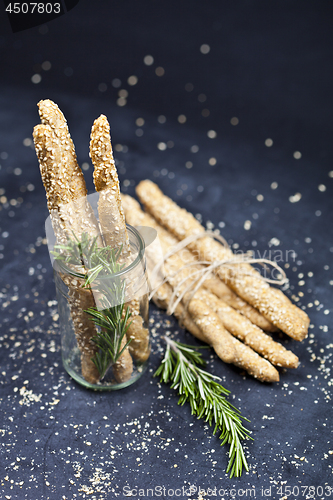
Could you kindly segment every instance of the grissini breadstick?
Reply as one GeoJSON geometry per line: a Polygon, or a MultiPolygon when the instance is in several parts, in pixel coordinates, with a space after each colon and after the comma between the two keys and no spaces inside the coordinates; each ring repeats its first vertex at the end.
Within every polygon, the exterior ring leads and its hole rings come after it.
{"type": "Polygon", "coordinates": [[[205,302],[217,313],[227,330],[255,351],[270,361],[274,365],[289,368],[297,368],[299,361],[296,355],[280,344],[274,341],[270,336],[266,334],[255,325],[252,324],[248,319],[241,315],[231,307],[207,290],[199,289],[199,297],[205,302]]]}
{"type": "MultiPolygon", "coordinates": [[[[204,281],[203,286],[215,294],[235,309],[236,309],[249,319],[253,323],[265,330],[270,331],[275,331],[276,327],[265,318],[254,308],[240,298],[223,282],[216,276],[212,275],[204,281]]],[[[132,214],[133,219],[128,222],[133,225],[144,225],[152,227],[157,230],[158,235],[161,233],[166,244],[171,248],[178,243],[178,239],[160,225],[152,216],[142,211],[139,203],[132,196],[121,194],[123,205],[126,209],[126,213],[132,214]]],[[[197,262],[193,253],[186,249],[181,250],[181,256],[185,263],[190,262],[197,262]]],[[[146,250],[149,255],[149,248],[146,250]]],[[[198,264],[198,268],[203,267],[198,264]]]]}
{"type": "MultiPolygon", "coordinates": [[[[222,266],[217,269],[218,276],[224,281],[242,298],[260,311],[262,315],[291,337],[299,341],[306,337],[309,324],[309,319],[285,297],[281,291],[272,287],[261,278],[260,274],[247,264],[238,264],[229,267],[222,266]]],[[[177,206],[171,199],[164,195],[157,185],[147,179],[137,186],[137,193],[145,208],[163,225],[179,239],[183,239],[191,235],[204,233],[204,227],[197,221],[193,215],[177,206]]],[[[235,257],[231,251],[209,237],[203,237],[187,245],[211,262],[226,260],[230,260],[235,257]]]]}
{"type": "Polygon", "coordinates": [[[236,358],[233,364],[238,367],[244,369],[251,375],[255,378],[263,382],[275,382],[279,381],[279,372],[273,367],[269,361],[265,359],[260,356],[248,346],[244,344],[237,339],[232,337],[234,344],[236,348],[236,358]]]}
{"type": "Polygon", "coordinates": [[[64,282],[68,287],[68,300],[76,338],[81,354],[81,366],[82,376],[89,382],[93,384],[97,383],[100,377],[97,369],[92,359],[96,355],[97,349],[95,343],[91,340],[97,333],[96,329],[88,316],[84,311],[95,306],[94,298],[90,290],[82,287],[85,281],[74,278],[63,274],[62,278],[64,282]]]}
{"type": "MultiPolygon", "coordinates": [[[[130,255],[130,249],[124,214],[121,201],[118,176],[113,157],[110,133],[110,127],[107,118],[103,114],[95,120],[91,131],[90,154],[94,167],[94,182],[96,189],[100,194],[98,205],[99,216],[104,238],[106,243],[114,248],[118,248],[122,247],[122,253],[121,255],[124,260],[130,255]]],[[[135,299],[128,304],[131,312],[130,323],[127,333],[127,338],[131,341],[128,347],[126,348],[121,357],[126,356],[130,363],[129,356],[131,355],[137,360],[142,362],[148,359],[150,351],[149,334],[148,329],[144,326],[142,317],[139,313],[139,301],[135,299]]]]}
{"type": "MultiPolygon", "coordinates": [[[[214,349],[216,353],[223,361],[234,364],[247,370],[250,374],[263,381],[275,381],[279,379],[277,370],[259,356],[252,352],[250,348],[244,349],[239,341],[235,342],[219,317],[209,305],[206,300],[206,296],[201,297],[199,288],[194,297],[189,300],[185,317],[188,321],[187,313],[189,313],[192,321],[196,327],[200,330],[200,335],[195,331],[190,330],[196,337],[210,344],[214,349]],[[243,355],[247,353],[247,358],[243,355]],[[233,348],[229,349],[232,344],[233,348]]],[[[154,298],[158,304],[168,307],[172,294],[172,289],[170,285],[177,286],[185,276],[190,277],[191,272],[188,268],[184,268],[184,263],[181,257],[175,255],[165,261],[165,272],[168,279],[169,285],[164,284],[157,291],[157,298],[154,298]],[[176,270],[182,271],[175,276],[173,275],[176,270]]],[[[174,240],[168,233],[157,225],[148,214],[143,213],[136,201],[132,202],[130,197],[122,195],[122,199],[127,221],[134,225],[150,225],[158,229],[161,245],[164,253],[166,254],[174,240]]],[[[182,322],[183,319],[181,315],[184,311],[183,307],[178,304],[176,310],[176,314],[182,322]]],[[[185,294],[184,301],[186,303],[189,294],[185,294]]],[[[241,318],[243,317],[235,311],[241,318]]],[[[188,328],[192,328],[191,323],[188,328]]]]}
{"type": "MultiPolygon", "coordinates": [[[[93,175],[96,191],[100,193],[98,204],[98,209],[99,219],[105,244],[113,248],[121,249],[121,258],[125,260],[129,255],[129,241],[124,216],[121,210],[119,191],[119,181],[113,157],[110,134],[110,126],[105,116],[102,115],[94,121],[91,131],[90,144],[90,154],[94,167],[94,171],[93,175]]],[[[113,372],[115,377],[118,382],[123,382],[129,379],[133,371],[133,362],[128,345],[122,353],[113,367],[113,372]]],[[[122,343],[126,343],[125,336],[122,343]]]]}
{"type": "Polygon", "coordinates": [[[225,329],[217,314],[204,302],[198,299],[194,298],[188,303],[187,309],[191,316],[192,320],[195,324],[202,332],[207,343],[213,346],[216,353],[220,359],[227,363],[233,363],[236,355],[236,349],[234,348],[232,336],[225,329]]]}
{"type": "Polygon", "coordinates": [[[59,141],[54,134],[50,126],[39,124],[34,127],[33,134],[35,149],[39,164],[42,181],[46,192],[47,204],[56,238],[57,242],[62,243],[66,242],[68,236],[65,221],[61,217],[59,211],[62,203],[69,203],[71,200],[70,194],[66,188],[62,185],[63,172],[62,153],[60,146],[59,141]]]}
{"type": "MultiPolygon", "coordinates": [[[[141,211],[139,203],[131,197],[127,195],[121,194],[121,198],[127,220],[132,226],[143,225],[149,225],[150,221],[147,217],[152,218],[141,211]]],[[[196,326],[188,312],[184,310],[182,303],[179,303],[175,309],[174,314],[181,322],[183,326],[197,338],[202,341],[206,341],[204,336],[200,329],[196,326]]],[[[152,299],[160,308],[167,309],[173,291],[171,287],[168,283],[163,283],[156,291],[152,298],[152,299]]],[[[146,250],[147,258],[154,262],[155,262],[155,255],[150,253],[150,246],[146,250]]]]}
{"type": "MultiPolygon", "coordinates": [[[[125,382],[130,379],[133,371],[133,361],[127,346],[121,355],[113,365],[113,373],[116,381],[120,383],[125,382]]],[[[123,349],[126,343],[126,336],[124,336],[121,342],[120,348],[123,349]]]]}
{"type": "MultiPolygon", "coordinates": [[[[49,125],[38,125],[34,128],[33,135],[37,156],[39,161],[42,179],[46,192],[48,206],[51,216],[56,237],[59,242],[64,242],[66,238],[71,236],[69,222],[67,217],[66,210],[62,210],[65,204],[70,204],[71,199],[71,195],[63,182],[63,170],[65,166],[62,161],[62,146],[49,125]]],[[[63,276],[63,280],[68,287],[69,302],[71,315],[73,321],[76,337],[81,354],[81,368],[83,377],[90,383],[95,383],[99,380],[99,375],[96,367],[91,359],[96,353],[96,347],[90,339],[96,335],[96,330],[89,317],[84,310],[95,305],[91,291],[81,287],[82,283],[75,279],[63,276]]]]}

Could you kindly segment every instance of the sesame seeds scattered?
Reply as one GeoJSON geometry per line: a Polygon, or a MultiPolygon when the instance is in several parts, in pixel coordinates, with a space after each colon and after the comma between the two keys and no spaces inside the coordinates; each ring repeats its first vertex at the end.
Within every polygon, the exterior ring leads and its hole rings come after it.
{"type": "MultiPolygon", "coordinates": [[[[188,208],[194,208],[196,212],[202,212],[202,217],[205,222],[209,216],[215,221],[224,220],[223,226],[227,234],[236,240],[240,240],[240,248],[242,248],[243,228],[244,219],[252,219],[252,226],[244,237],[248,237],[249,245],[254,238],[258,242],[258,248],[265,250],[269,241],[276,236],[288,250],[288,225],[280,225],[280,222],[275,220],[273,224],[273,217],[280,217],[280,221],[283,219],[285,209],[290,210],[291,227],[301,234],[296,236],[300,242],[297,249],[304,264],[299,265],[291,261],[288,273],[290,273],[292,284],[296,288],[292,291],[298,296],[298,280],[306,282],[301,286],[302,296],[299,296],[300,303],[307,308],[311,304],[311,316],[313,316],[314,328],[311,330],[315,335],[304,341],[304,345],[297,345],[297,349],[306,356],[302,357],[302,366],[290,375],[283,374],[283,380],[287,382],[287,387],[283,389],[279,386],[275,393],[271,388],[265,388],[266,392],[273,399],[269,401],[273,404],[269,410],[264,410],[268,417],[262,423],[266,424],[266,428],[262,429],[257,428],[261,425],[260,416],[249,413],[251,429],[255,431],[255,448],[251,448],[251,443],[248,445],[250,476],[245,474],[242,480],[246,484],[251,484],[252,477],[259,482],[267,483],[268,486],[275,484],[274,481],[283,484],[284,475],[288,475],[290,469],[294,471],[295,484],[304,485],[304,477],[311,477],[311,469],[322,470],[323,474],[332,472],[330,468],[323,469],[329,463],[325,455],[316,458],[317,445],[315,441],[320,439],[324,428],[320,424],[320,417],[317,417],[320,403],[329,406],[330,400],[325,398],[330,395],[329,389],[332,389],[331,358],[332,348],[327,340],[331,327],[329,322],[331,314],[322,315],[330,306],[329,302],[320,290],[324,289],[326,284],[333,282],[329,269],[325,274],[313,262],[308,253],[303,254],[311,246],[314,248],[313,258],[325,259],[322,264],[330,263],[328,258],[321,253],[320,248],[316,245],[316,237],[310,227],[306,228],[297,225],[299,220],[297,211],[308,198],[307,194],[317,192],[317,196],[322,198],[329,194],[330,180],[333,177],[333,170],[326,178],[318,176],[312,188],[310,185],[308,193],[297,182],[288,190],[289,179],[278,176],[276,172],[266,178],[268,188],[265,190],[265,184],[259,179],[252,179],[252,185],[265,199],[259,204],[254,197],[253,201],[255,206],[251,205],[248,210],[237,205],[237,210],[232,209],[232,198],[228,192],[233,182],[224,180],[223,183],[214,183],[217,177],[212,178],[212,183],[206,182],[204,175],[202,178],[198,175],[199,168],[208,167],[208,160],[212,156],[218,160],[218,165],[221,170],[219,173],[222,177],[227,170],[229,163],[226,165],[226,157],[222,148],[220,150],[217,141],[209,141],[211,149],[206,148],[206,130],[217,127],[216,122],[210,122],[211,117],[216,117],[214,106],[210,104],[213,99],[207,88],[199,88],[197,81],[193,79],[196,86],[192,93],[185,94],[184,85],[187,80],[179,82],[179,87],[187,98],[193,98],[193,101],[198,108],[197,119],[202,115],[210,118],[204,118],[207,124],[201,138],[197,133],[184,146],[184,157],[178,162],[168,161],[167,156],[156,148],[158,142],[166,142],[171,138],[175,143],[175,152],[177,148],[177,154],[182,146],[182,141],[170,135],[171,128],[166,127],[176,121],[179,113],[183,113],[187,118],[185,125],[192,126],[192,116],[187,107],[180,107],[173,116],[163,107],[157,109],[155,117],[143,116],[146,118],[145,133],[143,137],[133,133],[128,140],[127,137],[123,137],[120,133],[118,141],[130,146],[129,158],[132,159],[132,141],[135,141],[135,148],[144,147],[144,141],[154,131],[149,122],[155,120],[154,126],[162,134],[154,137],[155,153],[165,160],[165,164],[154,164],[150,170],[153,172],[155,169],[160,173],[159,180],[167,184],[169,181],[170,169],[176,173],[174,181],[177,187],[186,184],[189,186],[185,193],[184,190],[179,204],[183,202],[188,193],[194,197],[188,208]],[[282,429],[283,421],[280,427],[277,421],[278,407],[288,408],[285,414],[292,415],[296,423],[298,416],[308,412],[312,422],[318,429],[314,431],[313,441],[311,443],[303,442],[295,432],[290,438],[289,430],[282,429]],[[216,211],[213,214],[205,212],[205,204],[209,196],[212,200],[215,192],[212,188],[221,188],[221,193],[215,196],[219,196],[219,201],[215,202],[216,211]],[[302,202],[294,205],[288,203],[288,195],[297,191],[302,191],[302,202]],[[197,97],[203,92],[207,95],[210,110],[202,110],[197,97]],[[202,205],[197,205],[196,186],[202,185],[206,197],[202,205]],[[194,161],[189,152],[190,144],[197,144],[200,149],[194,161]],[[279,190],[273,193],[269,189],[271,180],[279,184],[279,190]],[[307,394],[311,393],[310,401],[306,407],[302,398],[307,394]],[[326,192],[316,188],[322,182],[326,185],[326,192]],[[306,237],[312,237],[311,245],[302,243],[306,237]],[[275,442],[282,433],[285,438],[281,444],[275,442]],[[272,225],[267,233],[265,224],[272,219],[272,225]],[[305,375],[311,364],[312,379],[305,375]],[[294,386],[293,380],[303,376],[304,379],[294,386]],[[258,212],[259,220],[250,216],[254,211],[258,212]],[[270,206],[270,196],[275,196],[275,204],[270,206]],[[161,113],[167,114],[168,119],[161,117],[161,113]],[[309,276],[307,271],[311,268],[313,275],[309,276]],[[307,289],[311,286],[313,293],[308,293],[307,289]],[[299,270],[305,275],[298,278],[299,270]],[[197,176],[192,179],[192,173],[194,170],[197,176]],[[307,392],[299,387],[307,387],[307,392]],[[272,436],[275,436],[275,441],[272,443],[272,436]],[[317,406],[317,413],[312,409],[317,406]],[[316,357],[312,360],[312,352],[316,357]],[[292,271],[292,267],[296,268],[296,271],[292,271]],[[325,358],[324,364],[320,361],[325,358]],[[321,347],[325,352],[320,352],[321,347]],[[273,208],[276,205],[277,212],[273,208]],[[193,169],[190,173],[188,169],[193,169]],[[283,398],[283,393],[287,395],[283,398]],[[309,347],[312,351],[306,349],[309,347]]],[[[22,437],[22,429],[13,411],[10,414],[11,406],[36,413],[34,415],[42,415],[43,421],[47,423],[48,409],[52,406],[45,403],[53,401],[53,393],[58,392],[70,395],[73,403],[78,404],[76,388],[62,376],[61,361],[59,357],[59,346],[57,341],[58,330],[46,334],[46,330],[40,332],[31,329],[41,319],[51,322],[55,314],[56,305],[47,306],[40,301],[46,296],[46,299],[53,297],[50,283],[52,278],[49,272],[42,274],[41,269],[36,268],[38,263],[42,263],[42,255],[35,239],[29,239],[25,243],[27,251],[23,251],[23,258],[28,257],[33,258],[25,269],[25,273],[28,274],[30,263],[35,273],[25,278],[29,279],[29,287],[32,287],[39,276],[44,276],[44,285],[40,289],[39,301],[33,310],[34,317],[27,316],[33,306],[21,302],[24,301],[24,293],[31,293],[31,290],[0,292],[8,296],[3,298],[2,305],[10,303],[2,309],[3,316],[0,321],[3,324],[5,318],[10,324],[12,316],[7,312],[11,307],[17,307],[17,313],[26,304],[26,311],[17,319],[25,323],[29,333],[23,334],[20,339],[20,331],[7,333],[15,336],[15,341],[6,336],[2,342],[2,346],[7,343],[11,345],[11,360],[17,364],[17,369],[20,370],[20,362],[23,362],[23,372],[15,382],[15,386],[19,388],[16,393],[12,392],[13,397],[8,401],[7,415],[12,416],[13,420],[8,420],[9,427],[4,430],[13,434],[7,435],[4,441],[5,444],[15,443],[14,449],[10,451],[6,461],[7,470],[3,474],[8,478],[8,494],[14,499],[24,475],[22,454],[19,453],[21,461],[10,467],[10,463],[15,463],[17,450],[21,442],[17,431],[20,431],[22,437]],[[19,389],[26,384],[27,390],[33,389],[33,393],[38,396],[42,391],[32,388],[33,374],[29,379],[29,386],[25,382],[27,376],[24,372],[30,373],[30,367],[37,366],[42,362],[43,365],[40,371],[46,375],[40,378],[45,380],[47,385],[43,387],[43,396],[41,402],[31,402],[30,405],[19,405],[18,401],[23,398],[19,394],[19,389]],[[54,352],[51,351],[51,346],[48,348],[48,340],[45,340],[49,334],[52,339],[54,352]],[[60,363],[51,373],[47,367],[53,367],[53,361],[60,363]],[[39,343],[45,342],[45,352],[39,350],[39,343]],[[18,296],[18,300],[12,302],[11,297],[18,296]],[[45,409],[37,411],[40,403],[45,409]],[[42,318],[37,312],[47,313],[42,318]],[[21,342],[21,346],[14,347],[16,342],[21,342]],[[43,358],[39,354],[47,354],[47,358],[43,358]],[[10,483],[15,491],[9,491],[10,483]],[[14,467],[19,466],[19,469],[15,470],[14,467]],[[34,343],[29,340],[35,339],[34,343]],[[44,396],[45,392],[49,398],[44,396]],[[27,324],[24,317],[27,317],[27,324]],[[31,361],[26,361],[30,357],[31,361]],[[48,388],[51,387],[49,394],[48,388]]],[[[100,419],[101,422],[91,424],[91,417],[75,414],[66,424],[70,430],[78,434],[66,436],[67,428],[63,427],[63,421],[57,418],[48,422],[59,422],[54,427],[49,426],[50,433],[55,431],[49,442],[50,446],[47,450],[47,458],[52,458],[52,452],[58,459],[58,470],[71,480],[72,495],[69,498],[76,496],[115,497],[118,492],[121,497],[121,483],[123,477],[127,477],[136,484],[141,481],[135,458],[130,462],[133,448],[139,446],[140,442],[146,442],[148,438],[153,438],[154,434],[152,436],[129,433],[125,435],[125,429],[130,429],[135,426],[122,427],[122,423],[132,422],[133,416],[120,402],[121,409],[117,415],[114,410],[102,400],[92,396],[91,399],[84,397],[77,408],[86,409],[87,401],[90,403],[88,409],[92,411],[97,407],[100,415],[108,415],[108,420],[100,419]],[[87,440],[93,444],[89,447],[89,457],[80,444],[87,440]],[[123,419],[118,430],[116,432],[114,420],[120,416],[123,419]],[[69,438],[71,449],[67,450],[67,446],[63,444],[62,440],[69,438]],[[97,441],[103,446],[98,450],[95,445],[97,441]],[[101,427],[108,423],[110,427],[101,427]],[[117,454],[121,459],[117,461],[117,454]],[[95,459],[91,462],[91,457],[95,459]]],[[[198,477],[205,477],[206,484],[218,484],[228,482],[221,472],[221,462],[224,460],[224,448],[217,448],[219,472],[213,470],[213,461],[203,454],[209,449],[207,444],[210,438],[209,433],[198,439],[198,428],[195,421],[191,421],[191,427],[188,426],[188,421],[183,424],[184,408],[178,408],[168,390],[159,388],[156,393],[165,397],[157,401],[161,404],[166,403],[162,406],[154,406],[156,412],[163,409],[162,418],[164,420],[160,427],[164,432],[160,436],[172,436],[173,426],[163,425],[168,423],[166,414],[169,410],[170,416],[177,420],[176,435],[179,438],[178,424],[181,421],[180,441],[172,451],[174,453],[167,455],[167,446],[163,451],[149,441],[146,448],[150,453],[145,455],[143,450],[136,450],[141,459],[139,463],[152,456],[157,462],[162,461],[162,467],[173,467],[176,462],[178,467],[174,472],[181,472],[181,483],[190,470],[189,482],[197,473],[198,477]],[[188,429],[196,429],[188,441],[188,429]],[[193,458],[193,447],[197,457],[193,458]],[[187,468],[184,463],[191,462],[187,468]],[[177,452],[180,458],[175,458],[177,452]],[[204,443],[200,449],[200,443],[204,443]],[[156,455],[160,454],[157,460],[156,455]]],[[[235,383],[235,387],[243,388],[236,393],[242,404],[249,407],[252,401],[262,396],[262,388],[249,384],[247,380],[241,380],[244,385],[237,385],[238,373],[232,373],[226,368],[215,362],[214,367],[220,375],[223,374],[227,388],[235,383]]],[[[39,483],[39,486],[44,485],[43,475],[38,475],[41,456],[38,455],[39,448],[42,448],[45,442],[43,433],[34,435],[40,441],[36,443],[36,461],[28,465],[34,469],[31,471],[32,481],[29,484],[27,480],[23,488],[27,488],[27,498],[30,498],[28,487],[39,483]]],[[[32,179],[32,184],[36,185],[35,191],[27,190],[27,179],[24,177],[27,173],[23,165],[17,164],[16,168],[24,170],[19,175],[21,176],[16,178],[25,188],[21,207],[12,205],[14,211],[23,216],[23,211],[27,210],[27,200],[24,198],[30,194],[38,195],[38,184],[32,179]]],[[[138,394],[130,396],[129,400],[134,402],[133,411],[137,414],[139,422],[149,420],[150,428],[156,430],[154,426],[154,414],[148,415],[150,409],[137,408],[140,398],[138,394]]],[[[114,92],[114,103],[119,98],[117,91],[123,88],[128,90],[132,94],[132,88],[128,88],[126,79],[131,72],[137,72],[134,67],[130,72],[121,74],[122,81],[115,79],[114,85],[107,80],[107,94],[114,92]]],[[[1,239],[1,243],[5,248],[0,248],[3,255],[8,258],[8,243],[15,235],[13,228],[4,225],[4,222],[0,222],[2,228],[0,233],[7,232],[8,237],[1,239]]],[[[163,315],[156,314],[155,348],[157,350],[157,344],[161,350],[163,348],[158,340],[161,330],[169,329],[163,315]]],[[[131,161],[125,158],[129,188],[139,180],[132,173],[131,161]]],[[[9,194],[9,191],[1,195],[5,197],[1,217],[9,211],[5,206],[14,196],[16,200],[18,195],[9,194]]],[[[144,68],[146,72],[153,76],[155,82],[163,82],[163,78],[155,76],[155,66],[144,68]]],[[[65,396],[60,396],[60,403],[54,405],[67,414],[65,396]]],[[[240,187],[233,193],[237,202],[242,199],[243,195],[249,198],[248,193],[242,193],[240,187]]],[[[230,125],[237,125],[240,121],[236,118],[229,126],[232,133],[237,135],[241,130],[230,125]]],[[[56,488],[50,473],[46,481],[47,488],[56,488]]],[[[135,116],[139,116],[142,111],[131,114],[131,122],[127,122],[129,128],[134,125],[135,116]]],[[[320,204],[314,206],[312,218],[315,211],[322,211],[322,218],[324,222],[324,210],[320,204]]],[[[274,135],[274,146],[271,151],[265,150],[267,154],[273,154],[279,145],[274,135]]],[[[332,456],[332,443],[324,447],[329,458],[332,456]]],[[[207,62],[211,56],[201,56],[197,46],[196,50],[198,57],[207,62]]],[[[263,140],[270,132],[257,140],[261,148],[263,147],[263,140]]],[[[153,475],[142,476],[145,482],[148,478],[151,482],[153,475]]],[[[232,113],[240,112],[236,107],[225,120],[228,121],[232,113]]],[[[152,379],[150,387],[155,389],[157,382],[152,379]]],[[[141,73],[137,73],[140,76],[140,86],[145,83],[141,73]]],[[[219,128],[216,128],[219,137],[223,140],[223,135],[219,128]]],[[[11,149],[9,152],[13,167],[15,165],[11,149]]],[[[166,61],[158,61],[167,71],[166,61]]],[[[182,133],[187,131],[184,126],[178,126],[182,133]]],[[[173,184],[169,184],[169,193],[173,193],[173,184]]],[[[5,372],[12,373],[7,367],[0,368],[5,372]]],[[[240,115],[242,129],[246,123],[240,115]]],[[[185,339],[190,343],[193,342],[192,338],[185,336],[185,339]]],[[[48,75],[42,73],[42,84],[48,75]]],[[[294,236],[290,240],[290,247],[293,248],[294,236]]],[[[30,444],[29,437],[24,434],[24,438],[27,438],[27,445],[30,444]]],[[[2,173],[5,168],[5,160],[2,162],[2,173]]],[[[3,327],[0,336],[7,334],[3,327]]],[[[34,430],[32,427],[23,430],[29,432],[34,430]]],[[[288,153],[292,160],[293,149],[288,153]]],[[[31,301],[35,300],[35,296],[31,294],[31,301]]],[[[175,332],[175,326],[172,325],[171,331],[175,332]]],[[[4,410],[5,399],[1,403],[4,410]]],[[[25,417],[21,419],[26,422],[29,420],[25,417]]],[[[260,413],[260,404],[258,403],[258,412],[260,413]]],[[[53,492],[53,496],[62,497],[53,492]]],[[[142,67],[143,53],[140,61],[142,67]]],[[[57,471],[55,469],[52,474],[56,475],[57,471]]],[[[129,102],[130,98],[122,98],[129,102]]],[[[118,403],[120,399],[112,399],[118,403]]],[[[44,267],[47,267],[47,263],[43,262],[44,267]]],[[[209,169],[209,174],[215,169],[209,169]]],[[[52,497],[52,493],[45,493],[52,497]]],[[[157,54],[154,54],[157,63],[157,54]]],[[[97,88],[98,80],[94,86],[97,88]]],[[[186,414],[187,420],[191,419],[186,414]]],[[[312,477],[316,478],[313,471],[312,477]]],[[[301,145],[293,145],[301,148],[301,145]]],[[[209,361],[211,367],[213,361],[209,361]]],[[[67,398],[67,404],[71,401],[67,398]]],[[[46,470],[49,463],[46,462],[46,470]]],[[[211,45],[213,54],[213,43],[211,45]]],[[[56,67],[54,64],[52,72],[56,67]]],[[[58,472],[58,477],[62,475],[58,472]]]]}

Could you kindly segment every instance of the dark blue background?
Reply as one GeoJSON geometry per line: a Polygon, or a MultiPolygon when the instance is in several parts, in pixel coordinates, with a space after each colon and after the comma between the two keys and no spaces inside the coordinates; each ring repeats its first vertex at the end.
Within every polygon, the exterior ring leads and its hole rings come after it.
{"type": "MultiPolygon", "coordinates": [[[[204,489],[217,487],[229,490],[223,498],[232,498],[231,490],[256,488],[256,498],[264,498],[262,488],[271,488],[272,498],[283,498],[285,485],[300,487],[299,498],[307,486],[332,486],[332,338],[332,193],[333,189],[332,92],[332,4],[327,1],[188,1],[158,0],[96,1],[81,0],[69,13],[43,26],[12,34],[6,14],[0,16],[1,75],[0,80],[0,292],[1,308],[0,327],[1,495],[15,499],[123,498],[123,487],[176,489],[193,484],[204,489]],[[74,383],[63,370],[51,264],[43,237],[47,208],[35,153],[29,142],[33,126],[39,121],[36,103],[45,97],[55,100],[66,115],[81,165],[89,162],[88,149],[91,124],[100,113],[106,114],[111,124],[113,144],[123,191],[134,195],[134,186],[143,178],[151,178],[178,203],[218,227],[229,243],[259,252],[296,250],[297,257],[286,270],[291,284],[289,292],[311,317],[310,336],[300,344],[281,334],[280,341],[299,356],[300,368],[281,373],[280,383],[263,385],[207,353],[208,368],[220,375],[242,413],[249,418],[254,440],[246,448],[251,471],[239,479],[228,480],[226,450],[203,422],[195,420],[187,407],[178,407],[175,394],[152,377],[164,348],[159,336],[167,330],[186,343],[197,343],[172,320],[152,305],[153,351],[149,369],[139,383],[121,392],[106,394],[88,392],[74,383]],[[126,106],[118,106],[119,90],[127,90],[126,106]],[[147,54],[155,59],[150,67],[143,62],[147,54]],[[131,87],[127,79],[134,74],[139,81],[131,87]],[[211,50],[204,55],[199,49],[205,43],[211,50]],[[217,136],[211,140],[206,134],[213,129],[217,136]],[[138,117],[145,119],[142,127],[135,125],[138,117]],[[162,77],[155,74],[158,67],[165,69],[162,77]],[[186,123],[178,123],[179,115],[186,115],[186,123]],[[270,148],[264,144],[268,137],[274,142],[270,148]],[[301,193],[299,201],[292,203],[294,194],[301,193]],[[251,229],[245,230],[244,221],[251,221],[251,229]],[[158,148],[159,142],[167,145],[165,151],[158,148]],[[167,120],[162,124],[158,119],[162,114],[167,120]],[[229,121],[237,116],[237,126],[229,121]]],[[[92,190],[92,168],[84,164],[88,189],[92,190]]],[[[316,489],[317,498],[328,498],[328,490],[316,489]]]]}

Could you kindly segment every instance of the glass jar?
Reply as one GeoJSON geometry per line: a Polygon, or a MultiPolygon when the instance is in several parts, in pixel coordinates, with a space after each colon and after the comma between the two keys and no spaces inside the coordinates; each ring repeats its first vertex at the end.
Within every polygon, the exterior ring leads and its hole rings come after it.
{"type": "Polygon", "coordinates": [[[127,225],[131,252],[130,257],[123,265],[112,269],[116,272],[101,272],[93,280],[87,281],[88,273],[84,273],[82,268],[76,268],[67,264],[63,260],[55,259],[53,265],[58,304],[63,366],[71,377],[85,387],[97,390],[114,390],[126,387],[138,380],[146,369],[150,352],[149,325],[149,290],[146,269],[144,240],[134,227],[127,225]]]}

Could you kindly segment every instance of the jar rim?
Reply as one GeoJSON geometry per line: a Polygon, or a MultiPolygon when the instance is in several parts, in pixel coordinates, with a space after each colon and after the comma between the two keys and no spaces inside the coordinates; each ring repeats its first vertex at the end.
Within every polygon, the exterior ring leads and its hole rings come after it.
{"type": "MultiPolygon", "coordinates": [[[[142,260],[144,256],[145,247],[145,243],[143,238],[140,233],[135,227],[130,225],[126,223],[126,227],[129,232],[134,235],[139,244],[139,248],[138,253],[134,261],[131,262],[128,266],[113,274],[104,278],[110,278],[110,276],[115,277],[113,278],[121,277],[134,269],[142,260]]],[[[60,267],[64,271],[70,271],[71,276],[81,279],[85,279],[85,275],[68,268],[64,263],[59,260],[55,259],[54,264],[60,267]]],[[[103,277],[98,278],[103,280],[103,277]]]]}

